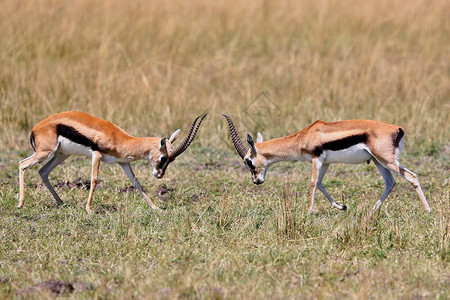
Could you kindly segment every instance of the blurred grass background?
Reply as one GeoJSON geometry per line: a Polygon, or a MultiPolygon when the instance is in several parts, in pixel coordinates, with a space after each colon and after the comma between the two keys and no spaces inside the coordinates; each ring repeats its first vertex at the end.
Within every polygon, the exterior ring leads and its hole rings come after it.
{"type": "Polygon", "coordinates": [[[210,116],[200,131],[197,143],[218,148],[230,147],[224,120],[218,113],[226,112],[235,117],[240,130],[263,130],[265,139],[296,132],[316,119],[331,120],[367,118],[395,123],[404,127],[407,135],[407,148],[418,153],[438,152],[449,139],[450,77],[450,2],[416,0],[380,1],[247,1],[123,1],[119,0],[79,1],[17,1],[8,0],[0,2],[0,143],[3,150],[27,149],[29,132],[33,125],[50,114],[68,110],[81,110],[112,121],[133,135],[168,135],[179,126],[185,131],[196,115],[209,111],[210,116]],[[277,106],[277,113],[262,115],[248,113],[247,106],[259,106],[258,95],[263,92],[277,106]]]}

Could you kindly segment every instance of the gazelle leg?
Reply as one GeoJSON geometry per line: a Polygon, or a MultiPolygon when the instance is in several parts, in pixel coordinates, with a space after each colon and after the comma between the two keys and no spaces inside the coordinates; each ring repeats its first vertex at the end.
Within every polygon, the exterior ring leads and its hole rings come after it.
{"type": "Polygon", "coordinates": [[[375,159],[373,159],[374,162],[385,182],[385,189],[382,195],[377,202],[373,209],[373,211],[377,211],[383,202],[385,200],[392,190],[396,183],[394,179],[390,170],[385,167],[379,162],[375,159]]]}
{"type": "Polygon", "coordinates": [[[329,167],[329,164],[324,164],[319,170],[318,178],[317,182],[317,186],[322,193],[324,194],[331,204],[332,206],[341,210],[345,210],[348,208],[344,205],[345,206],[342,206],[336,202],[328,192],[327,192],[322,183],[322,181],[329,167]]]}
{"type": "Polygon", "coordinates": [[[310,215],[313,211],[315,195],[318,179],[318,175],[322,166],[322,162],[320,161],[318,157],[312,159],[312,165],[311,180],[310,199],[310,203],[308,211],[308,215],[310,215]]]}
{"type": "Polygon", "coordinates": [[[135,176],[134,172],[132,171],[131,166],[129,163],[119,163],[119,164],[122,168],[126,174],[129,178],[133,185],[138,189],[141,194],[147,201],[153,209],[158,209],[158,207],[148,196],[144,190],[135,176]]]}
{"type": "Polygon", "coordinates": [[[431,208],[429,206],[425,196],[423,192],[419,182],[418,177],[415,173],[407,169],[400,165],[399,161],[395,161],[395,163],[389,163],[387,164],[387,168],[399,174],[412,184],[412,185],[419,196],[425,209],[429,212],[431,212],[431,208]]]}
{"type": "Polygon", "coordinates": [[[31,166],[45,159],[52,152],[37,152],[25,159],[20,161],[19,164],[19,197],[18,208],[19,208],[23,207],[24,203],[25,193],[25,180],[24,175],[26,170],[31,166]]]}
{"type": "Polygon", "coordinates": [[[90,213],[92,212],[91,208],[90,208],[94,191],[97,183],[98,173],[100,162],[102,157],[101,153],[97,151],[93,151],[92,156],[92,164],[91,181],[91,185],[89,194],[86,206],[86,210],[89,214],[90,213]]]}
{"type": "Polygon", "coordinates": [[[64,204],[63,203],[51,184],[48,178],[49,175],[54,168],[60,164],[70,156],[68,155],[55,154],[41,169],[40,167],[39,173],[44,183],[53,196],[57,203],[59,205],[64,204]]]}

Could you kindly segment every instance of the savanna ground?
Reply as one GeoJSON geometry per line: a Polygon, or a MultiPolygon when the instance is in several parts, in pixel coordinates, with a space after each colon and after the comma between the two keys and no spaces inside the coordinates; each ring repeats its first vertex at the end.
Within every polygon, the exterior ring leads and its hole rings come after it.
{"type": "Polygon", "coordinates": [[[450,5],[448,1],[254,1],[245,4],[238,1],[4,1],[0,2],[0,198],[0,298],[53,297],[59,293],[75,298],[368,298],[450,298],[450,193],[448,188],[450,171],[449,119],[450,104],[450,5]],[[348,212],[335,211],[321,193],[317,193],[315,214],[306,216],[310,166],[306,163],[280,163],[270,170],[265,185],[255,186],[231,145],[222,111],[232,115],[241,133],[261,131],[266,139],[296,132],[316,119],[331,120],[370,118],[402,125],[406,132],[406,148],[400,161],[418,174],[433,212],[425,213],[415,192],[402,178],[396,176],[397,185],[380,211],[371,217],[370,210],[383,190],[383,182],[374,165],[332,166],[324,181],[329,193],[349,207],[348,212]],[[16,210],[18,190],[17,161],[32,154],[28,139],[31,127],[49,114],[72,109],[81,110],[112,121],[134,135],[167,135],[179,127],[185,134],[191,121],[202,112],[210,113],[191,147],[170,166],[165,178],[159,181],[152,177],[147,163],[135,163],[136,175],[163,210],[154,212],[131,186],[118,166],[101,165],[100,185],[95,194],[91,216],[84,211],[90,171],[88,158],[72,158],[50,175],[65,205],[58,208],[41,182],[35,166],[26,173],[27,197],[23,210],[16,210]]]}

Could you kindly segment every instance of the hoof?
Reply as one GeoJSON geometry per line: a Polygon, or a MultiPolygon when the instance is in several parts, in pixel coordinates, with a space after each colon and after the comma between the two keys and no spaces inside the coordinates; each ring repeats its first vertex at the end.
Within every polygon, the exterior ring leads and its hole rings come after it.
{"type": "Polygon", "coordinates": [[[346,211],[347,210],[347,206],[345,205],[343,205],[342,208],[343,211],[346,211]]]}

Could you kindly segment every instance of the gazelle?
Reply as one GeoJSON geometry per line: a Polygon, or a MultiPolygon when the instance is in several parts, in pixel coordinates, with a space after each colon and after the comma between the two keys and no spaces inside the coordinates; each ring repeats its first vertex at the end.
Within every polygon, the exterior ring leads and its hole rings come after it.
{"type": "Polygon", "coordinates": [[[63,203],[50,183],[48,177],[51,171],[71,155],[86,156],[92,159],[91,185],[86,207],[87,212],[91,212],[91,203],[97,180],[100,162],[111,163],[118,163],[134,185],[148,202],[153,209],[158,209],[156,205],[145,192],[131,169],[130,162],[143,159],[150,161],[153,167],[153,175],[159,179],[163,177],[168,166],[172,162],[189,147],[206,115],[197,117],[193,123],[186,138],[174,150],[173,143],[180,133],[180,129],[173,132],[169,139],[153,137],[133,137],[112,123],[82,112],[70,111],[52,115],[37,124],[32,130],[30,137],[30,142],[35,153],[29,157],[19,162],[19,186],[20,190],[18,208],[23,207],[25,198],[24,173],[30,166],[48,159],[48,161],[38,172],[59,206],[63,203]]]}
{"type": "Polygon", "coordinates": [[[429,212],[431,211],[420,185],[416,174],[405,168],[399,163],[398,158],[403,146],[404,131],[401,127],[383,122],[371,120],[351,120],[335,122],[329,122],[317,121],[295,134],[263,142],[262,134],[258,133],[256,144],[251,135],[247,133],[247,139],[250,149],[246,150],[239,137],[236,129],[229,115],[222,114],[227,119],[232,141],[238,153],[252,173],[253,184],[262,184],[265,180],[265,176],[270,165],[280,161],[310,161],[312,165],[309,214],[313,211],[316,187],[320,190],[334,207],[344,211],[348,208],[337,203],[326,190],[322,184],[322,180],[331,163],[338,163],[355,164],[373,161],[381,174],[385,182],[385,190],[374,207],[374,211],[378,209],[396,184],[391,171],[398,173],[411,183],[420,198],[425,209],[429,212]]]}

